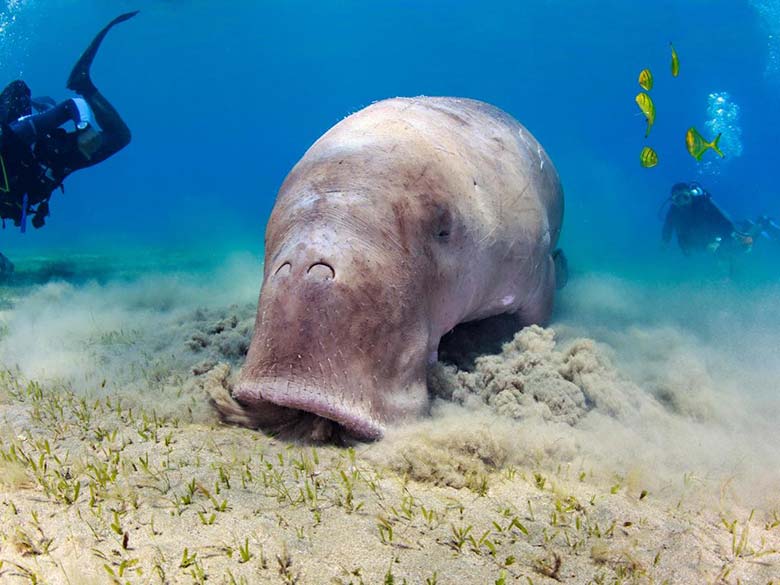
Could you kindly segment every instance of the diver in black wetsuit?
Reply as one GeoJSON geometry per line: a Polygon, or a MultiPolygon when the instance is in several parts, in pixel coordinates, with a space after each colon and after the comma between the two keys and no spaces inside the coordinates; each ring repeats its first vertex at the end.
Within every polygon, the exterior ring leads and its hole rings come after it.
{"type": "Polygon", "coordinates": [[[738,230],[733,221],[713,201],[711,195],[698,184],[677,183],[673,186],[669,200],[671,204],[666,215],[662,231],[662,239],[665,245],[669,243],[673,234],[676,234],[678,244],[683,254],[688,255],[697,252],[708,252],[713,254],[721,265],[727,265],[729,274],[733,274],[735,256],[750,250],[754,239],[748,234],[738,230]]]}
{"type": "MultiPolygon", "coordinates": [[[[99,32],[77,62],[67,81],[66,87],[80,95],[57,104],[49,98],[32,99],[29,87],[21,80],[12,81],[0,95],[0,217],[4,228],[7,219],[25,231],[28,216],[32,216],[32,225],[36,228],[42,227],[49,212],[48,202],[54,190],[62,186],[64,179],[74,171],[97,164],[124,148],[131,140],[130,130],[114,108],[95,86],[90,77],[90,67],[105,36],[112,27],[135,16],[136,11],[118,16],[99,32]],[[73,121],[75,128],[67,132],[62,126],[73,121]]],[[[0,275],[3,265],[8,273],[13,266],[0,255],[0,275]]]]}
{"type": "Polygon", "coordinates": [[[738,231],[732,221],[714,202],[710,194],[705,191],[697,184],[676,183],[672,188],[670,199],[671,203],[664,222],[662,233],[663,243],[668,244],[673,234],[676,234],[678,244],[683,253],[687,255],[697,251],[706,251],[717,252],[721,250],[730,249],[735,245],[740,246],[746,245],[745,235],[738,231]]]}

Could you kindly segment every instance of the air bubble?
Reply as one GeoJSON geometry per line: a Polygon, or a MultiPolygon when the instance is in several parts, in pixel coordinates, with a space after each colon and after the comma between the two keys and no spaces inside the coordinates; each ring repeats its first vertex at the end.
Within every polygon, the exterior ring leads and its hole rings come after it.
{"type": "Polygon", "coordinates": [[[708,99],[705,139],[711,140],[721,133],[719,145],[726,158],[709,159],[698,167],[700,175],[718,175],[722,164],[742,155],[743,150],[742,135],[742,129],[740,125],[740,107],[733,100],[729,93],[724,91],[709,94],[708,99]]]}

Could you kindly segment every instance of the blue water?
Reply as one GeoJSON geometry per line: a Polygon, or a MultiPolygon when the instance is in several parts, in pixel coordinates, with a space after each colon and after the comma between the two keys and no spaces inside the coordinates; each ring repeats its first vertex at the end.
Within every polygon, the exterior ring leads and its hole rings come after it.
{"type": "Polygon", "coordinates": [[[450,95],[481,99],[505,109],[530,129],[549,152],[563,180],[566,196],[563,243],[575,267],[619,272],[673,261],[659,251],[660,220],[657,211],[673,182],[699,180],[734,218],[780,213],[776,166],[780,87],[772,28],[780,10],[772,0],[707,0],[642,2],[461,1],[201,1],[5,0],[0,25],[0,80],[25,79],[36,94],[63,98],[69,68],[98,29],[120,12],[140,7],[141,15],[111,31],[92,69],[95,82],[119,110],[134,133],[131,145],[104,163],[76,173],[67,180],[65,194],[55,193],[46,227],[23,234],[12,228],[0,232],[0,250],[11,257],[31,252],[105,251],[130,247],[261,252],[263,230],[277,190],[288,170],[319,135],[345,116],[379,99],[393,96],[450,95]],[[740,112],[735,123],[742,153],[701,165],[685,152],[684,131],[693,124],[706,134],[709,94],[726,91],[740,112]],[[639,71],[647,66],[654,72],[657,121],[648,141],[644,140],[645,122],[634,102],[639,71]],[[645,143],[655,147],[661,162],[655,169],[642,169],[637,158],[645,143]],[[677,80],[669,74],[669,41],[673,41],[683,64],[677,80]]]}

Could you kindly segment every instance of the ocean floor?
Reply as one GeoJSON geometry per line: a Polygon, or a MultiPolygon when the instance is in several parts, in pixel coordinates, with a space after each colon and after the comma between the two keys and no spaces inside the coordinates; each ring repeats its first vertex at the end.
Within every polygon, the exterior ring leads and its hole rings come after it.
{"type": "Polygon", "coordinates": [[[390,431],[382,442],[341,447],[296,444],[221,423],[208,397],[230,387],[249,344],[261,274],[258,259],[243,255],[209,267],[112,269],[103,259],[69,260],[67,273],[56,273],[49,258],[19,263],[15,281],[0,287],[0,583],[198,583],[453,584],[780,583],[780,326],[780,287],[706,283],[662,287],[605,276],[575,276],[563,293],[552,326],[526,328],[492,353],[434,365],[429,382],[434,398],[431,417],[390,431]]]}

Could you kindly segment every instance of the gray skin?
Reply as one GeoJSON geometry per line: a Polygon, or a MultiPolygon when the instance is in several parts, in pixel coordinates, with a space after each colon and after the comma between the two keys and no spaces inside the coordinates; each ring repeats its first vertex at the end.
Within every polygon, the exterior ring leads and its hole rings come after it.
{"type": "Polygon", "coordinates": [[[562,226],[563,196],[559,178],[551,160],[533,136],[507,113],[487,104],[469,99],[420,97],[383,100],[355,113],[334,126],[311,147],[286,178],[280,190],[266,230],[264,275],[253,339],[230,405],[220,407],[227,420],[278,430],[293,429],[314,439],[332,439],[336,433],[366,440],[380,438],[388,425],[425,414],[429,403],[426,381],[427,365],[436,359],[440,338],[460,323],[515,312],[521,324],[545,323],[552,313],[556,270],[552,256],[562,226]]]}

